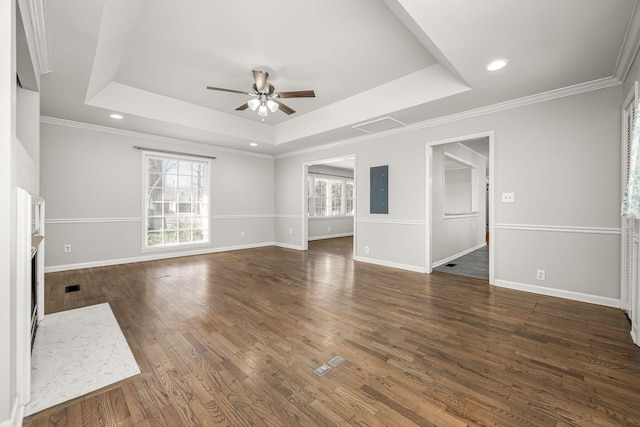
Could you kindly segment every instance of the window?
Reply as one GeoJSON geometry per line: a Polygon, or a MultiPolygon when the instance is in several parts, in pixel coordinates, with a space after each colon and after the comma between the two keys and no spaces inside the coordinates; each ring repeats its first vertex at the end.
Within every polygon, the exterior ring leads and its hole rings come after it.
{"type": "Polygon", "coordinates": [[[145,196],[144,216],[145,224],[144,248],[152,248],[203,243],[209,243],[209,177],[210,161],[180,156],[176,158],[157,155],[150,153],[144,153],[145,172],[144,176],[145,196]]]}
{"type": "Polygon", "coordinates": [[[331,177],[317,174],[309,173],[307,181],[308,185],[308,196],[307,200],[308,208],[308,213],[310,217],[347,216],[353,215],[354,201],[353,179],[345,177],[331,177]]]}

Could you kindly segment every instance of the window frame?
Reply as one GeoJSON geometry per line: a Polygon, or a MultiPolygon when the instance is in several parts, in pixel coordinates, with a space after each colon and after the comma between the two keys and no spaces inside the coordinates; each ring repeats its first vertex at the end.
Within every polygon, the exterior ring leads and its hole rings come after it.
{"type": "MultiPolygon", "coordinates": [[[[179,250],[197,247],[210,246],[212,242],[211,235],[211,181],[212,159],[202,157],[179,154],[170,154],[148,150],[142,150],[141,155],[142,175],[141,184],[142,190],[141,210],[142,208],[141,225],[141,253],[174,250],[179,250]],[[205,237],[202,241],[179,243],[173,243],[149,246],[148,243],[149,212],[148,183],[148,159],[154,159],[191,162],[199,163],[204,165],[204,175],[203,184],[204,192],[203,203],[206,204],[206,212],[201,213],[203,224],[202,230],[205,237]]],[[[178,210],[180,206],[180,200],[172,202],[176,204],[178,210]]]]}
{"type": "Polygon", "coordinates": [[[346,218],[353,218],[354,214],[355,206],[354,202],[355,198],[355,181],[354,177],[330,175],[313,172],[308,172],[307,179],[307,217],[311,220],[346,218]],[[316,181],[319,178],[327,181],[327,193],[325,199],[325,206],[328,212],[333,212],[333,183],[337,181],[341,183],[340,196],[340,213],[336,214],[320,215],[316,214],[316,199],[315,195],[316,181]],[[353,188],[351,198],[347,197],[348,192],[346,187],[349,182],[353,188]],[[351,200],[352,211],[348,214],[347,209],[348,200],[351,200]]]}

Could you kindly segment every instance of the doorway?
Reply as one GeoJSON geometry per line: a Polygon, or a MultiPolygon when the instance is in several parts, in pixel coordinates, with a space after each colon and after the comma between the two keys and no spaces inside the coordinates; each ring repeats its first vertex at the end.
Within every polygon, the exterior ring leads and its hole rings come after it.
{"type": "Polygon", "coordinates": [[[356,239],[355,211],[356,205],[356,158],[354,154],[309,162],[303,165],[303,187],[302,244],[303,250],[308,250],[310,240],[329,248],[332,239],[340,239],[349,238],[353,240],[352,247],[352,257],[355,253],[356,239]]]}
{"type": "Polygon", "coordinates": [[[493,131],[428,143],[426,149],[427,188],[426,203],[426,273],[435,271],[488,280],[492,285],[494,281],[494,265],[495,239],[492,239],[493,231],[493,150],[494,136],[493,131]]]}

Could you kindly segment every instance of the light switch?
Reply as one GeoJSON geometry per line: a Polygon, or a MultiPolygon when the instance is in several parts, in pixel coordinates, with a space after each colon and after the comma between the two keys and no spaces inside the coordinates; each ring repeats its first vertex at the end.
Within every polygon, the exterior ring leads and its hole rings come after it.
{"type": "Polygon", "coordinates": [[[505,203],[514,203],[515,201],[514,193],[502,193],[502,202],[505,203]]]}

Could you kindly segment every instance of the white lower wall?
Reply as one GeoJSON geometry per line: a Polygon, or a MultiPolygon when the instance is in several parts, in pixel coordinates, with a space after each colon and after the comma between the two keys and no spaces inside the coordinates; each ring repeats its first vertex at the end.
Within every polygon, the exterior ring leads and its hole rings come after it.
{"type": "Polygon", "coordinates": [[[527,284],[569,292],[619,300],[619,265],[610,261],[620,258],[620,233],[614,230],[607,231],[583,229],[579,230],[563,229],[543,231],[538,227],[531,227],[527,229],[505,228],[498,224],[492,239],[497,247],[510,249],[499,251],[496,257],[496,277],[505,282],[527,284]],[[536,280],[537,269],[545,271],[545,280],[536,280]]]}
{"type": "Polygon", "coordinates": [[[354,217],[341,217],[337,218],[308,218],[308,240],[316,240],[344,236],[353,235],[354,229],[354,217]]]}
{"type": "Polygon", "coordinates": [[[356,255],[357,260],[421,272],[425,272],[425,226],[423,221],[397,221],[371,220],[358,218],[356,222],[357,232],[356,255]],[[400,246],[409,249],[400,251],[400,246]]]}
{"type": "Polygon", "coordinates": [[[302,250],[303,229],[302,225],[303,217],[300,215],[276,215],[274,228],[275,238],[275,244],[279,246],[300,250],[302,250]]]}

